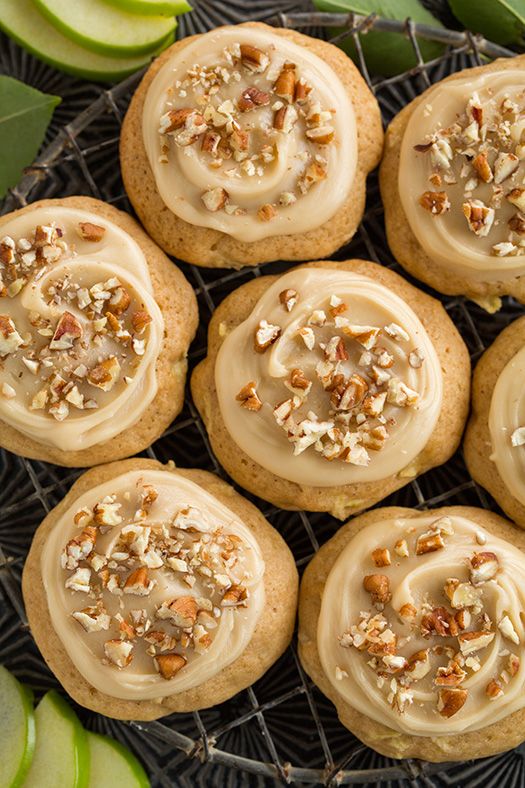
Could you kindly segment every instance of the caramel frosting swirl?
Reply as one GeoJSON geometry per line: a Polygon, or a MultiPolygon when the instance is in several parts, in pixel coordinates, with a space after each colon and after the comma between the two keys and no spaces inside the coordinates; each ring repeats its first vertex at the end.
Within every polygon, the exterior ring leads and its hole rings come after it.
{"type": "Polygon", "coordinates": [[[326,487],[383,479],[406,468],[423,449],[433,431],[441,409],[443,383],[440,364],[435,349],[421,322],[406,302],[375,280],[349,271],[311,267],[293,270],[277,279],[257,302],[249,317],[226,337],[216,358],[215,381],[221,413],[228,432],[240,448],[255,461],[279,477],[301,484],[326,487]]]}
{"type": "Polygon", "coordinates": [[[426,512],[410,518],[390,519],[385,511],[385,519],[358,532],[333,564],[324,589],[317,633],[318,649],[324,672],[339,696],[360,712],[393,730],[419,736],[433,736],[478,730],[501,719],[525,706],[525,662],[524,655],[525,557],[519,549],[479,527],[473,520],[460,516],[436,517],[426,512]]]}
{"type": "Polygon", "coordinates": [[[145,148],[161,199],[173,213],[190,224],[219,230],[238,240],[250,242],[273,236],[306,232],[325,223],[342,206],[351,188],[357,164],[357,132],[353,107],[340,79],[330,66],[311,51],[269,30],[242,26],[226,27],[200,36],[173,54],[158,72],[148,89],[143,111],[142,128],[145,148]]]}
{"type": "Polygon", "coordinates": [[[157,390],[155,366],[161,346],[164,328],[162,314],[154,299],[147,262],[138,244],[118,226],[99,216],[83,210],[55,206],[40,208],[17,216],[3,224],[0,247],[0,419],[38,442],[67,451],[81,450],[110,439],[135,423],[153,399],[157,390]]]}
{"type": "Polygon", "coordinates": [[[478,281],[499,281],[522,275],[525,268],[525,94],[523,87],[523,70],[507,69],[453,80],[435,86],[417,106],[409,119],[401,146],[398,183],[401,202],[411,229],[426,253],[437,264],[478,281]]]}
{"type": "Polygon", "coordinates": [[[249,528],[213,496],[175,471],[130,471],[85,493],[61,516],[47,540],[41,556],[42,577],[53,627],[77,670],[94,687],[109,696],[130,700],[159,699],[201,685],[239,657],[248,645],[264,605],[264,563],[257,543],[249,528]]]}
{"type": "Polygon", "coordinates": [[[498,471],[507,488],[520,503],[525,504],[525,398],[523,390],[523,381],[525,373],[525,348],[521,348],[505,366],[498,378],[492,394],[488,421],[492,447],[491,460],[495,462],[498,471]]]}

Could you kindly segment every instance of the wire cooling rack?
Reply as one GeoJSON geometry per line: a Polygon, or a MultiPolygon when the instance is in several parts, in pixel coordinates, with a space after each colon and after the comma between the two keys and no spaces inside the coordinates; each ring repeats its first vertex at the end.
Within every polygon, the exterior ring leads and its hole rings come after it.
{"type": "MultiPolygon", "coordinates": [[[[414,760],[396,761],[382,757],[359,742],[339,722],[333,708],[301,670],[294,644],[259,682],[219,706],[193,714],[176,714],[152,723],[121,723],[76,707],[86,727],[109,733],[128,745],[143,760],[154,786],[273,786],[280,783],[333,786],[350,784],[404,786],[481,786],[511,788],[525,785],[524,748],[474,763],[436,765],[414,760]]],[[[458,70],[513,53],[471,34],[357,15],[311,13],[306,2],[200,0],[194,12],[181,18],[178,36],[201,32],[222,24],[260,18],[327,38],[331,27],[341,28],[336,41],[351,37],[357,49],[361,71],[379,101],[385,124],[407,103],[429,85],[458,70]],[[371,29],[404,32],[413,47],[416,65],[408,72],[382,81],[369,79],[360,39],[371,29]],[[444,43],[444,53],[432,62],[423,63],[417,37],[444,43]]],[[[120,125],[130,97],[141,76],[137,74],[109,90],[62,75],[35,60],[2,35],[0,39],[0,70],[45,91],[59,93],[64,101],[56,111],[43,152],[1,206],[4,213],[38,199],[76,194],[90,194],[131,212],[117,167],[120,125]]],[[[0,473],[0,660],[39,693],[57,684],[39,654],[28,630],[20,589],[21,569],[35,529],[43,517],[63,496],[80,472],[32,461],[2,451],[0,473]]],[[[461,504],[498,509],[490,497],[471,480],[459,451],[447,464],[425,474],[381,503],[425,508],[461,504]]],[[[211,451],[206,432],[188,393],[183,412],[162,437],[144,454],[162,461],[172,459],[180,466],[205,468],[227,478],[211,451]]],[[[205,355],[207,323],[216,305],[232,290],[252,277],[284,270],[287,264],[276,263],[238,272],[202,269],[180,264],[198,296],[201,323],[190,353],[191,366],[205,355]]],[[[286,539],[301,570],[321,544],[334,534],[340,524],[328,515],[282,511],[248,495],[286,539]]],[[[523,312],[523,307],[506,298],[502,310],[493,317],[465,299],[443,297],[444,306],[463,335],[474,362],[506,324],[523,312]]],[[[399,271],[386,243],[382,207],[375,175],[369,179],[367,209],[355,238],[333,258],[365,257],[399,271]]]]}

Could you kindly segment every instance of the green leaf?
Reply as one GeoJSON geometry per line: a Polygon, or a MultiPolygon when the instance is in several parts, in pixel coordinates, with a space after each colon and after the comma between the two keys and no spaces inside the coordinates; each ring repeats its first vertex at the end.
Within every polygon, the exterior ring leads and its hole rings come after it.
{"type": "Polygon", "coordinates": [[[482,33],[489,40],[504,45],[518,45],[525,46],[525,0],[487,0],[481,3],[474,0],[449,0],[451,9],[454,14],[464,27],[478,33],[482,33]]]}
{"type": "Polygon", "coordinates": [[[61,101],[60,97],[46,94],[34,89],[19,81],[7,76],[0,76],[0,197],[4,196],[9,188],[17,184],[25,167],[32,163],[42,143],[54,109],[61,101]]]}
{"type": "MultiPolygon", "coordinates": [[[[412,44],[403,34],[376,31],[372,30],[361,35],[360,39],[369,73],[390,76],[398,74],[415,66],[417,61],[412,44]]],[[[414,22],[442,28],[441,23],[416,0],[313,0],[317,10],[343,13],[356,12],[366,16],[373,12],[385,18],[403,21],[409,16],[414,22]]],[[[423,59],[427,61],[440,56],[444,49],[443,45],[435,42],[418,39],[423,59]]],[[[357,55],[353,41],[350,37],[339,44],[357,63],[357,55]]],[[[333,31],[334,35],[341,31],[333,31]]]]}

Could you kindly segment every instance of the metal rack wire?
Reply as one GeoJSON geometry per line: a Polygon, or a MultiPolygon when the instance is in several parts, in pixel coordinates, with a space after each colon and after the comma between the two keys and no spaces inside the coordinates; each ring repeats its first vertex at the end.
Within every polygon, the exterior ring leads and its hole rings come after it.
{"type": "MultiPolygon", "coordinates": [[[[304,675],[293,647],[258,683],[219,707],[191,714],[174,715],[152,723],[119,723],[79,709],[87,726],[112,733],[141,754],[155,786],[184,785],[272,785],[276,782],[329,785],[384,783],[415,786],[476,785],[519,786],[525,782],[519,751],[472,764],[438,765],[412,760],[398,762],[384,758],[365,747],[339,724],[332,706],[304,675]]],[[[201,32],[221,22],[258,18],[325,36],[328,29],[341,28],[334,40],[353,39],[362,73],[379,101],[385,123],[422,90],[448,74],[490,58],[514,54],[475,35],[369,16],[296,12],[301,3],[252,2],[248,12],[243,2],[202,2],[183,21],[179,34],[201,32]],[[410,71],[387,79],[371,80],[360,40],[370,29],[404,33],[412,45],[416,63],[410,71]],[[444,43],[444,54],[425,64],[417,40],[421,38],[444,43]]],[[[64,77],[73,117],[60,129],[3,204],[3,213],[37,199],[81,192],[105,200],[132,212],[115,167],[120,126],[128,101],[142,74],[136,74],[107,91],[97,86],[80,86],[64,77]]],[[[18,458],[3,451],[0,490],[0,660],[39,690],[55,683],[29,635],[20,592],[21,567],[33,533],[43,515],[57,503],[80,472],[18,458]]],[[[496,509],[493,500],[469,478],[460,452],[449,463],[422,476],[381,503],[423,508],[447,504],[470,504],[496,509]]],[[[173,458],[178,465],[203,467],[227,478],[212,452],[203,425],[188,392],[184,412],[145,454],[163,461],[173,458]]],[[[228,292],[254,276],[282,271],[287,264],[277,263],[239,271],[210,271],[182,264],[199,300],[201,324],[189,357],[192,365],[205,354],[207,322],[216,305],[228,292]]],[[[321,544],[334,533],[339,524],[327,515],[282,511],[250,496],[289,543],[301,570],[321,544]]],[[[522,307],[507,299],[499,315],[489,316],[474,304],[459,298],[442,298],[445,307],[466,339],[473,361],[522,307]]],[[[373,175],[369,183],[367,210],[355,238],[334,259],[362,256],[399,270],[387,246],[377,182],[373,175]]],[[[46,70],[3,38],[0,50],[0,70],[11,72],[16,62],[36,81],[46,78],[46,70]]]]}

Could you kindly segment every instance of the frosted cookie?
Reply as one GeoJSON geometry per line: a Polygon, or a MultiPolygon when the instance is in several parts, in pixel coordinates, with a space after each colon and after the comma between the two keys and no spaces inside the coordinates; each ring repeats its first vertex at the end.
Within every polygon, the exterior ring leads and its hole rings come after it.
{"type": "Polygon", "coordinates": [[[36,533],[24,568],[23,593],[31,631],[48,665],[71,696],[82,705],[113,718],[150,720],[178,711],[190,711],[220,703],[258,679],[284,651],[292,637],[297,599],[297,574],[292,555],[281,537],[255,507],[217,477],[205,471],[178,469],[142,458],[96,467],[80,477],[62,502],[48,514],[36,533]]]}
{"type": "Polygon", "coordinates": [[[383,140],[378,104],[351,60],[335,46],[293,31],[251,23],[222,28],[176,42],[152,64],[132,100],[123,125],[121,140],[121,165],[126,190],[145,228],[165,251],[189,262],[209,267],[239,267],[277,259],[300,260],[329,255],[352,238],[364,211],[366,176],[379,162],[383,140]]]}
{"type": "Polygon", "coordinates": [[[380,177],[388,240],[396,259],[412,274],[441,292],[448,294],[463,294],[479,302],[491,312],[499,308],[499,296],[507,293],[525,301],[525,99],[524,80],[525,56],[495,61],[489,65],[459,72],[431,87],[399,113],[388,129],[380,177]]]}
{"type": "Polygon", "coordinates": [[[467,414],[469,391],[469,357],[462,340],[441,305],[380,265],[358,260],[342,262],[317,262],[294,269],[281,276],[261,277],[241,286],[221,303],[210,322],[207,357],[192,374],[193,398],[207,427],[214,453],[230,475],[243,487],[283,508],[327,511],[342,519],[375,503],[430,468],[445,462],[457,448],[467,414]]]}
{"type": "Polygon", "coordinates": [[[87,466],[131,455],[145,448],[158,438],[182,408],[187,361],[186,354],[197,325],[196,299],[187,280],[129,216],[104,203],[84,196],[38,202],[0,218],[0,445],[20,455],[68,466],[87,466]]]}
{"type": "Polygon", "coordinates": [[[525,316],[508,325],[481,357],[474,372],[472,395],[472,412],[465,436],[464,453],[468,469],[473,478],[488,490],[508,516],[525,528],[525,400],[522,383],[525,372],[525,316]]]}
{"type": "Polygon", "coordinates": [[[492,513],[471,507],[452,507],[423,512],[401,508],[379,508],[347,523],[323,546],[306,569],[301,586],[299,613],[299,654],[305,670],[336,707],[341,722],[366,744],[386,756],[398,758],[414,757],[436,762],[465,760],[493,755],[519,745],[525,738],[525,628],[522,615],[525,603],[525,537],[509,522],[492,513]]]}

